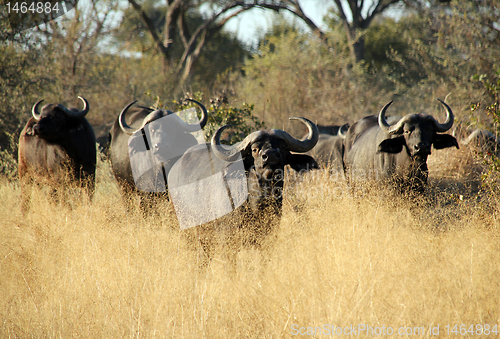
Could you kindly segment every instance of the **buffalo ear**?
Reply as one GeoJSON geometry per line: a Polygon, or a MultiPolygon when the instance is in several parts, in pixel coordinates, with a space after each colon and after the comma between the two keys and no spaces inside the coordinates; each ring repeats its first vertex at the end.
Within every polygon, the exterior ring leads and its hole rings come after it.
{"type": "Polygon", "coordinates": [[[391,153],[400,153],[403,149],[404,144],[405,146],[405,140],[404,136],[397,136],[399,137],[388,139],[386,139],[381,142],[378,147],[378,152],[391,153]]]}
{"type": "Polygon", "coordinates": [[[287,164],[291,166],[291,168],[298,172],[304,170],[304,171],[308,171],[312,169],[319,169],[319,165],[318,164],[311,156],[303,154],[291,154],[291,155],[287,164]]]}
{"type": "Polygon", "coordinates": [[[451,147],[455,146],[459,150],[459,146],[457,141],[456,138],[450,135],[446,134],[435,134],[433,142],[433,147],[436,149],[442,149],[451,147]]]}

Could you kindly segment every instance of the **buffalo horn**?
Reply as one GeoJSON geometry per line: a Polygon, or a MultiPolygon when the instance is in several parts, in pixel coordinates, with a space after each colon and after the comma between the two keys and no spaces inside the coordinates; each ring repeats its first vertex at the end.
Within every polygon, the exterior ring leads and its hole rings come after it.
{"type": "Polygon", "coordinates": [[[445,122],[441,124],[436,119],[435,121],[435,125],[437,132],[445,132],[449,130],[452,126],[454,122],[454,115],[450,107],[443,101],[439,99],[436,100],[440,101],[443,104],[446,110],[447,114],[447,116],[445,122]]]}
{"type": "Polygon", "coordinates": [[[88,102],[85,98],[78,96],[79,99],[83,101],[84,105],[83,110],[79,111],[74,111],[67,108],[61,105],[60,105],[65,114],[70,117],[79,118],[83,117],[87,114],[89,110],[89,106],[88,102]]]}
{"type": "Polygon", "coordinates": [[[400,131],[404,124],[406,120],[406,117],[401,118],[397,123],[392,126],[387,123],[385,116],[385,114],[388,108],[393,102],[394,101],[391,101],[385,105],[381,110],[379,114],[378,121],[380,128],[389,134],[393,134],[400,133],[400,131]]]}
{"type": "MultiPolygon", "coordinates": [[[[189,124],[185,122],[179,117],[176,121],[181,125],[185,132],[189,132],[189,133],[198,131],[206,125],[208,118],[208,113],[205,107],[199,102],[192,99],[185,99],[191,101],[197,104],[201,108],[202,112],[202,117],[199,123],[193,124],[189,124]]],[[[121,128],[123,132],[129,135],[133,134],[138,130],[142,129],[147,123],[152,121],[151,119],[145,120],[140,128],[136,130],[127,125],[125,121],[125,114],[131,106],[135,104],[138,101],[134,101],[126,106],[125,107],[120,114],[119,119],[119,123],[121,128]]],[[[168,114],[172,113],[170,110],[168,114]]]]}
{"type": "MultiPolygon", "coordinates": [[[[226,125],[219,128],[214,135],[211,142],[213,151],[217,157],[225,161],[230,162],[235,161],[238,157],[238,153],[242,152],[242,157],[246,156],[250,150],[249,146],[255,142],[259,137],[266,132],[261,131],[257,131],[250,134],[238,145],[233,147],[232,149],[227,149],[222,146],[220,142],[220,137],[224,129],[229,127],[232,125],[226,125]]],[[[293,117],[289,120],[298,120],[305,124],[308,127],[309,133],[305,140],[301,141],[291,136],[285,131],[273,129],[268,133],[283,140],[284,140],[289,151],[298,152],[307,152],[315,146],[318,140],[319,132],[316,125],[306,118],[298,117],[293,117]]]]}
{"type": "Polygon", "coordinates": [[[208,120],[208,113],[204,105],[197,101],[192,99],[187,99],[185,100],[193,102],[196,104],[201,108],[202,112],[202,117],[199,123],[197,124],[193,124],[191,125],[186,123],[184,126],[185,127],[187,132],[195,132],[199,130],[201,128],[199,127],[204,128],[208,120]]]}
{"type": "Polygon", "coordinates": [[[129,135],[133,135],[133,134],[136,130],[132,128],[129,126],[128,125],[125,120],[125,114],[129,108],[137,102],[138,101],[134,101],[132,102],[126,106],[124,108],[121,112],[119,116],[119,123],[120,127],[125,134],[129,135]]]}
{"type": "Polygon", "coordinates": [[[232,146],[231,149],[227,149],[222,146],[220,142],[220,138],[222,133],[226,128],[231,127],[231,125],[224,125],[217,130],[214,134],[211,141],[212,149],[215,155],[219,158],[227,162],[231,162],[236,161],[241,151],[242,157],[246,155],[248,146],[252,144],[263,132],[261,131],[257,131],[250,134],[240,143],[235,146],[232,146]]]}
{"type": "Polygon", "coordinates": [[[40,118],[40,114],[38,108],[39,104],[43,102],[44,100],[42,99],[35,103],[32,109],[32,114],[34,118],[34,119],[38,121],[40,118]]]}
{"type": "Polygon", "coordinates": [[[287,145],[287,150],[294,152],[303,153],[308,151],[312,149],[316,144],[318,140],[319,136],[319,132],[317,127],[314,123],[307,119],[302,117],[291,117],[290,120],[299,120],[307,126],[309,132],[307,137],[302,141],[295,138],[291,136],[286,132],[281,130],[271,130],[270,134],[278,137],[285,141],[287,145]]]}

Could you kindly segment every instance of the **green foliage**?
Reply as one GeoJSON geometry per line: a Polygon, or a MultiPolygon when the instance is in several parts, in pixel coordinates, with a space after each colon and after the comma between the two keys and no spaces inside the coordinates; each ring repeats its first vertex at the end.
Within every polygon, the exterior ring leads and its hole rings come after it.
{"type": "Polygon", "coordinates": [[[290,30],[278,36],[266,36],[267,43],[261,45],[257,55],[245,62],[245,78],[241,79],[237,89],[238,95],[246,101],[255,103],[255,109],[263,120],[273,127],[284,128],[298,136],[306,131],[296,124],[286,125],[289,117],[303,116],[321,124],[343,124],[362,117],[372,110],[379,110],[377,97],[386,94],[386,87],[380,84],[386,82],[386,78],[374,72],[367,72],[364,65],[351,67],[348,53],[338,52],[334,47],[327,47],[324,43],[310,35],[290,30]]]}
{"type": "MultiPolygon", "coordinates": [[[[206,106],[208,113],[208,119],[207,124],[203,130],[205,140],[210,140],[217,129],[225,125],[233,126],[222,136],[223,141],[232,144],[242,141],[247,135],[257,130],[266,128],[266,124],[253,114],[254,105],[243,103],[240,108],[230,105],[225,96],[221,96],[210,100],[210,105],[206,106]]],[[[171,110],[175,112],[181,111],[191,107],[199,107],[195,104],[185,100],[172,100],[169,105],[162,101],[159,96],[153,96],[150,91],[146,94],[155,100],[155,102],[152,108],[157,109],[163,108],[171,110]]],[[[192,98],[202,103],[204,102],[203,97],[203,93],[197,92],[192,95],[188,93],[185,98],[192,98]]]]}
{"type": "Polygon", "coordinates": [[[34,47],[36,41],[33,37],[12,30],[5,21],[0,21],[0,29],[5,40],[0,41],[0,165],[0,175],[12,179],[15,173],[17,156],[17,141],[23,126],[29,118],[31,107],[35,101],[37,91],[39,86],[51,87],[44,78],[40,77],[40,73],[38,63],[41,57],[41,51],[34,47]]]}
{"type": "Polygon", "coordinates": [[[367,64],[377,69],[381,69],[385,66],[384,71],[391,73],[397,72],[399,65],[388,55],[396,53],[404,56],[410,48],[408,42],[401,33],[399,24],[393,18],[384,18],[376,21],[366,30],[365,39],[365,59],[367,64]]]}
{"type": "Polygon", "coordinates": [[[227,143],[231,145],[241,141],[249,134],[257,130],[266,128],[265,123],[255,116],[253,114],[254,105],[243,103],[241,107],[242,108],[234,107],[223,101],[221,102],[214,102],[210,105],[209,116],[209,120],[203,132],[208,141],[218,128],[225,125],[231,125],[234,132],[228,132],[224,138],[227,143]]]}
{"type": "MultiPolygon", "coordinates": [[[[141,18],[133,7],[130,6],[123,10],[123,15],[121,23],[115,30],[112,39],[112,43],[121,50],[125,49],[126,51],[133,52],[140,52],[151,55],[156,54],[156,48],[152,37],[148,32],[144,23],[141,18]]],[[[155,6],[155,0],[148,0],[141,3],[141,5],[144,11],[152,21],[157,29],[162,31],[165,24],[165,16],[166,6],[155,6]]],[[[182,49],[175,49],[178,56],[182,53],[182,49]]]]}
{"type": "MultiPolygon", "coordinates": [[[[223,30],[219,30],[206,40],[203,50],[192,71],[190,83],[197,91],[212,88],[219,74],[231,69],[239,70],[245,58],[250,57],[246,47],[231,34],[223,30]]],[[[140,58],[147,60],[154,56],[160,64],[166,61],[160,59],[160,55],[152,38],[144,23],[135,10],[130,6],[124,13],[121,25],[115,32],[113,39],[114,45],[120,50],[124,50],[133,54],[140,52],[140,58]]],[[[171,38],[170,51],[170,57],[163,70],[164,76],[170,80],[178,76],[177,71],[178,63],[185,52],[184,45],[178,34],[171,38]]],[[[168,8],[163,5],[159,5],[153,0],[148,0],[142,4],[144,11],[152,20],[159,35],[164,34],[165,24],[165,14],[168,8]]],[[[196,10],[190,10],[187,14],[186,26],[189,31],[194,32],[196,28],[204,23],[204,17],[196,10]]]]}
{"type": "Polygon", "coordinates": [[[495,28],[498,17],[498,10],[487,2],[459,1],[453,1],[449,4],[435,4],[419,12],[410,14],[398,22],[398,30],[410,48],[406,48],[403,53],[395,51],[389,55],[397,64],[397,71],[389,73],[398,93],[406,93],[412,97],[428,97],[442,91],[444,95],[453,92],[455,100],[473,101],[484,89],[477,87],[477,82],[471,81],[471,76],[475,74],[493,74],[498,65],[498,55],[500,51],[500,36],[495,28]]]}
{"type": "MultiPolygon", "coordinates": [[[[500,68],[492,75],[482,74],[473,76],[472,79],[481,83],[489,96],[485,109],[488,116],[490,116],[493,121],[493,125],[497,130],[500,125],[500,68]]],[[[481,152],[480,155],[487,170],[481,176],[483,190],[484,189],[491,193],[498,193],[500,190],[500,159],[499,155],[488,151],[489,152],[481,152]]],[[[473,112],[479,108],[480,104],[472,105],[471,110],[473,112]]]]}

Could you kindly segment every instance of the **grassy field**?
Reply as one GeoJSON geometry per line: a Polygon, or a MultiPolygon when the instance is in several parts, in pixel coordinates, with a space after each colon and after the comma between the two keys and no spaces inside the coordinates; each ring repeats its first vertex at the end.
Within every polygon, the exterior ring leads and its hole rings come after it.
{"type": "MultiPolygon", "coordinates": [[[[390,327],[396,336],[403,327],[402,337],[429,337],[439,324],[439,335],[445,338],[455,324],[491,326],[500,323],[500,211],[495,199],[477,195],[477,167],[466,150],[436,151],[429,159],[430,185],[427,198],[411,201],[375,190],[369,195],[353,198],[342,184],[317,173],[298,182],[288,182],[282,222],[272,249],[263,255],[255,250],[243,250],[238,257],[236,273],[229,274],[222,256],[216,258],[207,270],[199,270],[194,252],[190,250],[183,235],[176,227],[175,216],[169,206],[162,206],[159,215],[144,219],[139,213],[127,212],[106,164],[100,163],[96,196],[92,202],[72,200],[67,204],[54,204],[41,191],[35,191],[30,212],[25,217],[20,213],[18,184],[5,182],[0,185],[0,337],[188,338],[287,338],[303,332],[323,338],[333,326],[359,328],[370,326],[375,333],[357,330],[356,337],[386,337],[390,327]]],[[[476,337],[480,332],[468,333],[464,337],[476,337]]]]}

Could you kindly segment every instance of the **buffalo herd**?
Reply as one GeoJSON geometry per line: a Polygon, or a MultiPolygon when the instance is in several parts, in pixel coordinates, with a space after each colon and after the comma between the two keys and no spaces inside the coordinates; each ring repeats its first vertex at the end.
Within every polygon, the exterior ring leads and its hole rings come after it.
{"type": "MultiPolygon", "coordinates": [[[[231,146],[221,145],[221,134],[230,126],[222,126],[214,133],[210,143],[201,143],[191,134],[204,128],[209,118],[207,110],[200,102],[190,100],[201,109],[201,119],[195,123],[187,123],[172,111],[142,107],[131,108],[135,102],[126,106],[117,116],[104,143],[109,146],[108,155],[112,171],[125,198],[139,195],[143,212],[147,214],[158,198],[175,203],[176,195],[188,191],[195,192],[195,199],[203,200],[206,195],[201,190],[221,190],[228,201],[228,210],[222,214],[212,213],[189,230],[201,247],[208,262],[217,243],[236,248],[246,245],[261,246],[279,223],[282,212],[285,165],[298,172],[322,168],[340,172],[349,186],[356,187],[370,181],[394,188],[398,191],[421,194],[425,191],[428,175],[427,159],[433,149],[460,147],[455,137],[446,133],[454,125],[454,115],[450,107],[441,100],[447,117],[442,123],[432,116],[425,114],[406,114],[399,118],[385,118],[391,102],[385,105],[377,115],[365,117],[348,126],[331,126],[317,125],[303,117],[289,118],[301,122],[309,131],[300,140],[279,129],[256,131],[246,136],[241,143],[231,146]],[[214,183],[203,186],[202,182],[214,183]]],[[[47,104],[40,109],[41,100],[34,104],[31,117],[22,131],[19,140],[18,168],[22,195],[22,211],[28,212],[30,186],[36,183],[46,183],[55,190],[59,187],[76,186],[84,188],[91,200],[94,191],[96,167],[96,139],[93,129],[85,117],[89,111],[89,102],[82,97],[83,109],[69,109],[61,104],[47,104]]],[[[466,143],[475,143],[482,137],[490,144],[498,145],[498,140],[488,132],[475,132],[467,138],[466,143]]],[[[176,213],[203,214],[195,201],[191,209],[176,205],[176,213]]]]}

